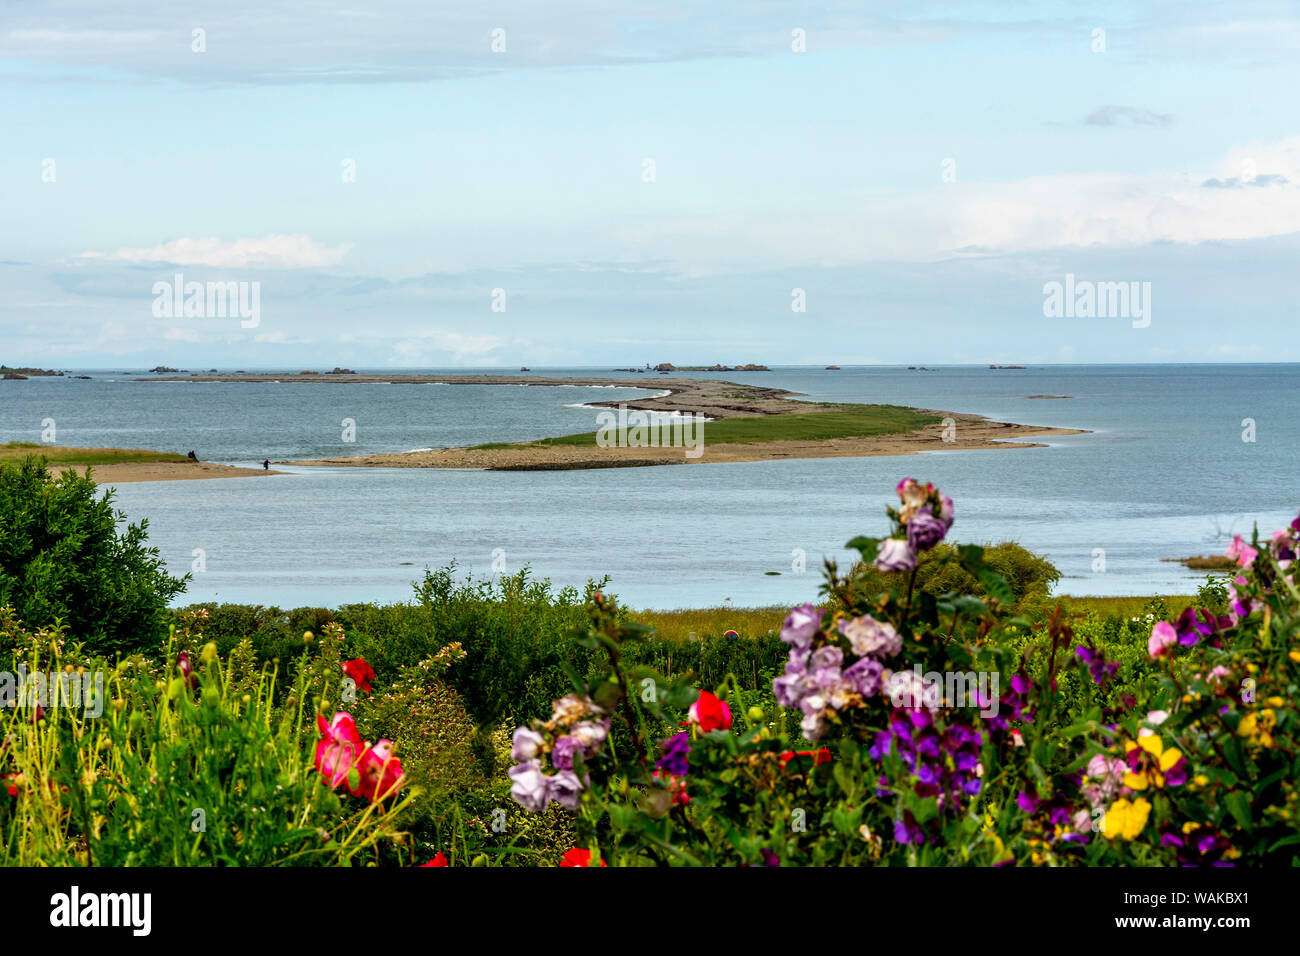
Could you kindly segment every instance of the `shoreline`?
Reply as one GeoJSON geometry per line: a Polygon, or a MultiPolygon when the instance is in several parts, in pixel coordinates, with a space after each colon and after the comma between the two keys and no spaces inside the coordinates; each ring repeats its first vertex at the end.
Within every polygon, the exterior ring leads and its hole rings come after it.
{"type": "Polygon", "coordinates": [[[777,440],[755,443],[722,443],[706,445],[699,457],[689,458],[681,447],[637,447],[551,446],[528,443],[489,448],[457,447],[424,451],[275,462],[293,466],[485,469],[490,471],[569,470],[657,465],[731,463],[777,460],[855,457],[905,456],[937,451],[1005,449],[1046,447],[1045,443],[1022,439],[1088,433],[1084,430],[1028,426],[939,412],[957,421],[957,440],[943,441],[944,425],[934,424],[913,432],[820,440],[777,440]]]}
{"type": "MultiPolygon", "coordinates": [[[[994,421],[983,416],[927,409],[908,409],[933,421],[916,429],[859,436],[809,439],[778,437],[750,442],[707,442],[698,456],[689,458],[682,447],[600,447],[594,444],[552,444],[552,438],[514,443],[274,462],[281,465],[332,467],[454,468],[511,471],[579,470],[618,467],[851,457],[901,456],[936,451],[1044,447],[1044,443],[1028,439],[1088,433],[1083,429],[1034,426],[994,421]],[[955,422],[955,434],[946,442],[943,418],[955,422]]],[[[844,408],[868,408],[873,406],[800,401],[798,392],[715,379],[662,378],[655,380],[599,377],[564,378],[520,375],[340,374],[274,375],[276,374],[212,374],[150,378],[137,381],[223,384],[260,383],[462,385],[614,387],[648,392],[643,398],[586,401],[585,406],[702,415],[715,421],[742,418],[781,418],[844,408]]]]}
{"type": "MultiPolygon", "coordinates": [[[[291,474],[286,472],[220,464],[212,462],[187,462],[132,462],[91,465],[93,481],[99,485],[159,481],[175,481],[234,478],[291,474]]],[[[51,466],[49,470],[60,472],[71,469],[85,475],[86,466],[51,466]]]]}

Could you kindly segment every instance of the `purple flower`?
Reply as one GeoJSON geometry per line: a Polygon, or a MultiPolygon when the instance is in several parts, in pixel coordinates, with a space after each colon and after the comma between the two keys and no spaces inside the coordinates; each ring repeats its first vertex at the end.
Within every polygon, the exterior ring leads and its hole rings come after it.
{"type": "Polygon", "coordinates": [[[657,761],[656,766],[665,772],[677,776],[686,776],[689,772],[689,764],[688,757],[690,749],[688,734],[684,731],[677,734],[663,742],[664,756],[657,761]]]}
{"type": "Polygon", "coordinates": [[[806,651],[810,648],[814,636],[819,630],[823,612],[809,603],[792,608],[784,622],[780,634],[780,639],[798,649],[806,651]]]}
{"type": "Polygon", "coordinates": [[[575,737],[565,735],[556,740],[551,751],[551,763],[557,770],[572,771],[574,754],[582,749],[580,742],[575,737]]]}
{"type": "Polygon", "coordinates": [[[807,680],[813,688],[822,689],[830,688],[839,682],[841,669],[843,661],[843,653],[838,647],[827,646],[818,649],[812,654],[808,664],[807,680]]]}
{"type": "Polygon", "coordinates": [[[924,552],[930,550],[941,541],[947,533],[948,525],[932,514],[931,508],[927,505],[918,509],[907,522],[906,527],[909,545],[917,552],[924,552]]]}
{"type": "Polygon", "coordinates": [[[800,707],[803,714],[801,721],[801,731],[809,741],[820,739],[827,731],[827,722],[825,716],[825,711],[827,704],[826,698],[818,694],[805,696],[800,702],[800,707]]]}
{"type": "Polygon", "coordinates": [[[838,631],[848,639],[854,653],[863,656],[890,657],[900,652],[902,645],[902,639],[891,624],[878,621],[866,615],[851,620],[839,622],[838,631]]]}
{"type": "Polygon", "coordinates": [[[883,685],[883,665],[877,660],[864,657],[845,670],[842,675],[843,680],[849,684],[855,692],[865,698],[877,694],[883,685]]]}
{"type": "Polygon", "coordinates": [[[908,571],[916,569],[916,556],[910,544],[905,540],[894,538],[888,538],[880,543],[878,553],[874,563],[875,567],[882,572],[908,571]]]}
{"type": "Polygon", "coordinates": [[[924,834],[910,810],[905,810],[902,817],[894,821],[894,834],[897,841],[904,844],[919,844],[925,842],[924,834]]]}
{"type": "Polygon", "coordinates": [[[519,762],[532,760],[536,756],[538,749],[544,741],[542,736],[529,728],[520,726],[514,733],[511,754],[512,759],[519,762]]]}
{"type": "Polygon", "coordinates": [[[573,724],[568,731],[581,747],[584,758],[590,758],[599,752],[608,734],[610,723],[610,718],[606,717],[596,721],[583,721],[573,724]]]}
{"type": "Polygon", "coordinates": [[[529,760],[519,764],[509,770],[508,775],[513,781],[510,793],[511,797],[528,812],[538,812],[545,809],[552,798],[548,777],[542,773],[536,760],[529,760]]]}
{"type": "Polygon", "coordinates": [[[583,789],[582,781],[571,771],[565,770],[556,774],[548,780],[548,796],[568,809],[576,811],[583,789]]]}
{"type": "Polygon", "coordinates": [[[1085,645],[1081,645],[1076,648],[1076,655],[1088,666],[1090,674],[1095,684],[1101,685],[1108,678],[1114,675],[1118,670],[1118,662],[1109,661],[1100,653],[1085,645]]]}

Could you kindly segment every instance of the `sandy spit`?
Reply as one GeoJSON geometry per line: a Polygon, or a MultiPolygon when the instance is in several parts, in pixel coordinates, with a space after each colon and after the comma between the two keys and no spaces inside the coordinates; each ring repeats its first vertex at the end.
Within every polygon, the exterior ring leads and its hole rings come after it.
{"type": "Polygon", "coordinates": [[[688,464],[704,464],[802,458],[826,458],[912,455],[927,451],[1043,447],[1043,443],[1023,440],[1030,438],[1080,434],[1083,430],[1027,426],[947,413],[939,413],[957,420],[956,441],[944,442],[941,422],[912,433],[815,441],[790,440],[750,444],[708,444],[698,458],[688,458],[683,448],[535,446],[524,444],[491,449],[456,448],[383,455],[369,455],[289,462],[283,464],[322,466],[501,469],[506,470],[554,470],[610,467],[613,461],[630,466],[672,461],[688,464]]]}
{"type": "MultiPolygon", "coordinates": [[[[91,476],[97,484],[115,484],[139,482],[266,476],[287,473],[204,462],[186,462],[128,462],[91,466],[91,476]]],[[[71,466],[55,466],[52,470],[62,472],[71,466]]],[[[76,472],[84,474],[85,467],[75,467],[76,472]]]]}

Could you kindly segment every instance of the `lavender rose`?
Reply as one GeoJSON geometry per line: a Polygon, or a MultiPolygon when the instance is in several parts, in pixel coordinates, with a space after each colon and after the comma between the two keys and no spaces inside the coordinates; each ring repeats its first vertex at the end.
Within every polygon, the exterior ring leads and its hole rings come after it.
{"type": "Polygon", "coordinates": [[[537,761],[531,760],[519,764],[508,771],[508,775],[513,781],[510,793],[512,798],[528,812],[539,812],[547,807],[551,799],[549,778],[540,771],[537,761]]]}
{"type": "Polygon", "coordinates": [[[814,636],[820,627],[822,612],[809,603],[792,608],[783,624],[779,639],[801,650],[807,650],[811,645],[814,636]]]}
{"type": "Polygon", "coordinates": [[[877,556],[874,563],[876,568],[882,572],[903,571],[908,571],[916,569],[916,556],[910,544],[906,540],[890,538],[881,542],[877,556]]]}
{"type": "Polygon", "coordinates": [[[511,755],[512,759],[519,762],[529,761],[536,757],[538,750],[544,741],[541,735],[526,727],[521,726],[514,731],[511,755]]]}
{"type": "Polygon", "coordinates": [[[934,517],[929,506],[924,506],[916,511],[908,521],[906,527],[909,545],[917,552],[926,552],[942,541],[949,527],[939,518],[934,517]]]}

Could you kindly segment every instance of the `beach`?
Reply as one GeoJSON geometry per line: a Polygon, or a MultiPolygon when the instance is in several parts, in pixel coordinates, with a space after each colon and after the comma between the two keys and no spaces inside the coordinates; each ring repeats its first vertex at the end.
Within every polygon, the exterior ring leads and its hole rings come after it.
{"type": "MultiPolygon", "coordinates": [[[[91,466],[91,477],[98,484],[122,484],[127,483],[267,476],[286,473],[272,470],[234,466],[208,462],[139,462],[113,463],[91,466]]],[[[86,468],[74,468],[80,473],[84,474],[86,468]]],[[[66,470],[67,466],[61,467],[55,466],[54,470],[66,470]]]]}

